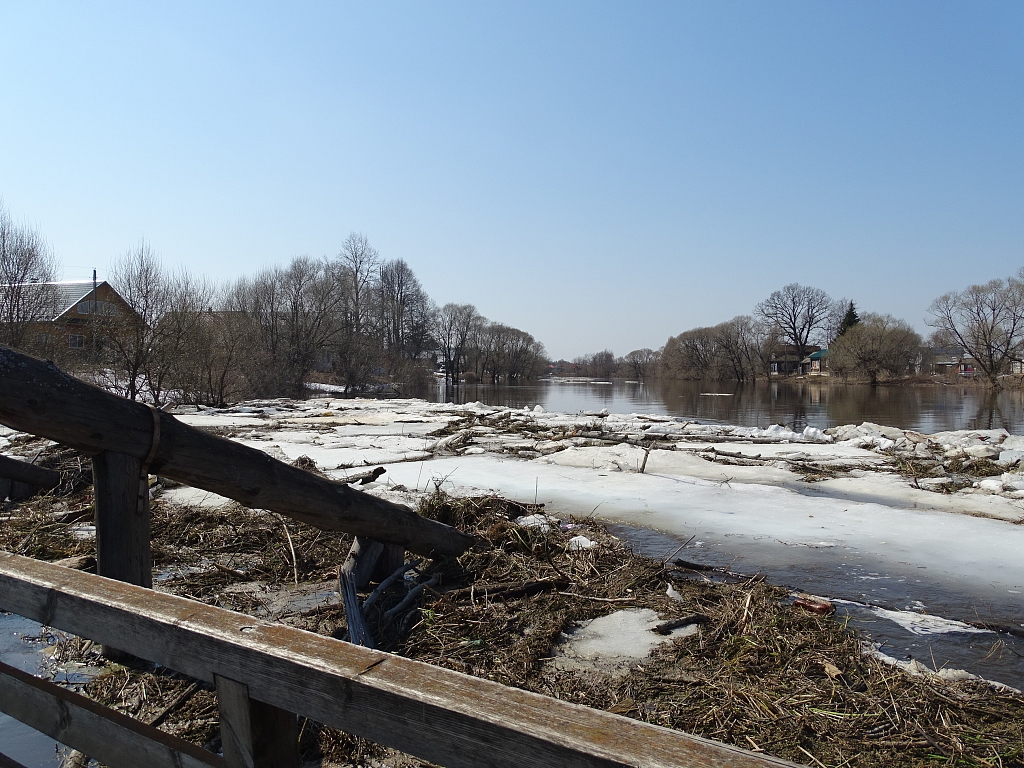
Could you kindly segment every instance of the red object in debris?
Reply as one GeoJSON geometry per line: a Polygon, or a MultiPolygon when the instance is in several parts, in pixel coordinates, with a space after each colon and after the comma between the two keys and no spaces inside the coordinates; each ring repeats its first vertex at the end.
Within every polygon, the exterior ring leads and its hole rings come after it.
{"type": "Polygon", "coordinates": [[[794,607],[798,607],[819,615],[826,615],[832,613],[835,609],[833,604],[828,601],[814,599],[807,597],[799,597],[793,603],[794,607]]]}

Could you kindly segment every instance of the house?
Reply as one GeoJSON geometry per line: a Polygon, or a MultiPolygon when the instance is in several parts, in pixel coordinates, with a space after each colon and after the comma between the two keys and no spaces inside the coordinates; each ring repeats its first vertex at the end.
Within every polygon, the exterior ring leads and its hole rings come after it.
{"type": "Polygon", "coordinates": [[[931,349],[932,362],[931,366],[934,373],[946,375],[958,375],[972,378],[977,372],[976,361],[961,348],[957,347],[936,347],[931,349]]]}
{"type": "Polygon", "coordinates": [[[122,297],[105,281],[95,282],[88,280],[21,284],[15,285],[0,285],[0,292],[20,294],[21,302],[24,306],[33,307],[33,317],[29,322],[29,340],[39,347],[75,349],[85,349],[92,346],[92,338],[102,332],[95,327],[101,320],[135,313],[122,297]]]}
{"type": "MultiPolygon", "coordinates": [[[[803,372],[802,363],[806,358],[800,357],[798,348],[794,345],[779,345],[770,357],[770,375],[775,376],[786,376],[803,372]]],[[[821,347],[812,345],[805,348],[806,352],[814,353],[821,351],[821,347]]]]}
{"type": "Polygon", "coordinates": [[[800,366],[801,375],[820,376],[829,376],[827,361],[828,349],[819,349],[803,359],[800,366]]]}

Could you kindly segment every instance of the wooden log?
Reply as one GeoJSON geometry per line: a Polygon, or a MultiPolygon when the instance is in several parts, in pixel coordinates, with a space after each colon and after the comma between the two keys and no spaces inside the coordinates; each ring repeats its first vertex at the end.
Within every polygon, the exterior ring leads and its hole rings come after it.
{"type": "MultiPolygon", "coordinates": [[[[159,438],[149,471],[232,499],[246,506],[271,510],[326,530],[339,530],[397,544],[422,555],[459,555],[476,541],[451,527],[422,517],[409,507],[392,503],[281,462],[256,449],[195,429],[159,411],[159,438]]],[[[51,364],[0,346],[0,423],[57,441],[91,454],[109,450],[145,460],[154,448],[154,414],[148,406],[119,397],[70,376],[51,364]]]]}
{"type": "Polygon", "coordinates": [[[405,549],[400,545],[385,543],[383,550],[377,561],[376,566],[370,580],[378,583],[387,578],[398,568],[405,562],[405,549]]]}
{"type": "Polygon", "coordinates": [[[0,710],[56,740],[111,766],[138,766],[142,768],[226,768],[225,762],[215,754],[99,704],[81,695],[40,679],[0,662],[0,710]]]}
{"type": "Polygon", "coordinates": [[[60,484],[61,478],[59,472],[22,461],[11,457],[0,455],[0,476],[42,489],[51,489],[56,487],[60,484]]]}
{"type": "Polygon", "coordinates": [[[152,588],[152,566],[150,546],[150,523],[148,489],[140,490],[142,465],[139,459],[127,455],[104,451],[93,457],[94,490],[96,513],[97,574],[102,576],[148,588],[152,588]]]}
{"type": "Polygon", "coordinates": [[[373,470],[341,478],[340,482],[349,485],[356,484],[365,485],[376,480],[380,476],[386,473],[385,467],[377,467],[373,470]]]}
{"type": "Polygon", "coordinates": [[[362,590],[367,587],[380,557],[384,550],[384,544],[366,537],[357,536],[354,541],[341,569],[353,583],[357,590],[362,590]]]}
{"type": "Polygon", "coordinates": [[[375,647],[373,637],[358,599],[358,591],[368,585],[371,575],[384,548],[382,543],[362,537],[356,537],[345,561],[339,570],[339,591],[342,596],[350,643],[369,648],[375,647]]]}
{"type": "Polygon", "coordinates": [[[795,764],[617,715],[572,704],[390,654],[359,647],[284,625],[270,623],[168,594],[124,584],[7,553],[0,553],[0,608],[96,641],[111,643],[189,676],[211,682],[217,674],[247,686],[251,696],[280,708],[450,768],[533,768],[556,765],[566,768],[670,768],[760,768],[795,764]]]}
{"type": "Polygon", "coordinates": [[[299,733],[297,715],[250,698],[248,686],[215,674],[223,755],[228,768],[299,768],[300,760],[298,741],[299,733]]]}

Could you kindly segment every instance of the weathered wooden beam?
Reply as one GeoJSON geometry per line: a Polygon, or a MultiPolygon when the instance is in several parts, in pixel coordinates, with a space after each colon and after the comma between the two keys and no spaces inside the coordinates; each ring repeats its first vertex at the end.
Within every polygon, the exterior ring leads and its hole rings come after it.
{"type": "Polygon", "coordinates": [[[0,662],[0,711],[65,744],[115,768],[226,768],[225,761],[215,754],[99,704],[88,698],[0,662]]]}
{"type": "Polygon", "coordinates": [[[148,490],[140,497],[141,461],[133,456],[105,451],[93,456],[94,493],[96,510],[96,551],[97,573],[101,576],[145,587],[152,587],[152,564],[150,544],[150,523],[148,490]]]}
{"type": "Polygon", "coordinates": [[[437,667],[184,599],[7,553],[0,553],[0,608],[103,643],[109,643],[190,676],[212,682],[217,674],[245,685],[253,698],[449,768],[531,768],[556,765],[567,768],[644,766],[648,768],[760,768],[795,764],[631,719],[564,702],[437,667]]]}
{"type": "Polygon", "coordinates": [[[298,743],[299,732],[297,718],[295,714],[250,698],[247,686],[215,674],[223,755],[228,768],[299,768],[300,758],[298,743]]]}
{"type": "Polygon", "coordinates": [[[27,768],[23,764],[18,762],[6,755],[0,752],[0,768],[27,768]]]}
{"type": "Polygon", "coordinates": [[[59,472],[10,457],[0,455],[0,477],[6,478],[33,486],[37,488],[48,489],[57,487],[60,483],[61,478],[59,472]]]}
{"type": "Polygon", "coordinates": [[[145,459],[151,456],[150,471],[237,501],[249,507],[268,509],[324,529],[343,531],[401,545],[410,551],[426,555],[458,555],[471,546],[475,539],[441,523],[423,518],[410,508],[378,498],[281,462],[256,449],[195,429],[162,412],[155,412],[144,404],[124,399],[74,378],[52,364],[0,346],[0,422],[15,429],[40,435],[90,453],[111,451],[145,459]],[[159,420],[159,441],[154,441],[154,417],[159,420]]]}

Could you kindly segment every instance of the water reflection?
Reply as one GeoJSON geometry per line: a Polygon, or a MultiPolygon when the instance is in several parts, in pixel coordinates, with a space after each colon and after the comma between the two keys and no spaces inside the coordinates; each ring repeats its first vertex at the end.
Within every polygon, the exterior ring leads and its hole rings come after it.
{"type": "Polygon", "coordinates": [[[960,385],[881,387],[839,384],[813,380],[777,381],[756,383],[671,381],[646,384],[623,381],[545,380],[526,386],[463,386],[456,390],[439,387],[432,399],[439,402],[482,402],[507,408],[540,405],[546,409],[572,413],[594,411],[655,413],[699,420],[763,427],[776,423],[799,429],[809,425],[821,428],[866,421],[929,433],[946,430],[1004,428],[1016,434],[1024,434],[1024,397],[1020,391],[1006,391],[996,394],[984,389],[960,385]]]}

